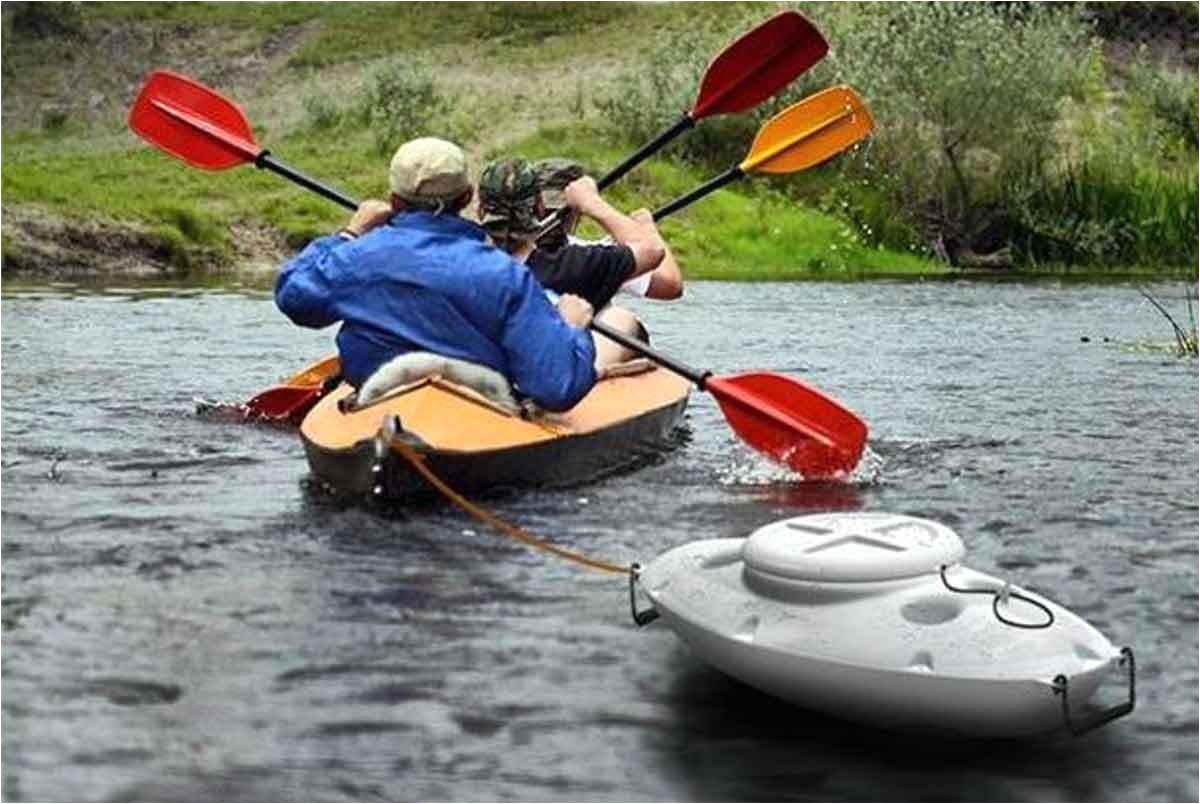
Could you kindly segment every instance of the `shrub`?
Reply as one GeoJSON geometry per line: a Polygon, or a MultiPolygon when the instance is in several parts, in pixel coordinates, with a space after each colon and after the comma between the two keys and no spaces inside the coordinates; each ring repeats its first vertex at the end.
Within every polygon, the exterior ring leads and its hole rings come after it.
{"type": "Polygon", "coordinates": [[[1062,101],[1077,91],[1086,76],[1087,30],[1076,9],[1027,4],[937,3],[873,4],[837,35],[836,61],[841,75],[867,98],[877,123],[871,163],[864,174],[888,191],[893,209],[930,240],[968,247],[980,232],[992,226],[1024,181],[1038,182],[1056,146],[1055,127],[1062,101]]]}
{"type": "Polygon", "coordinates": [[[152,218],[161,223],[158,232],[162,235],[168,228],[177,233],[181,240],[200,245],[219,245],[225,241],[225,229],[215,221],[213,217],[195,208],[174,204],[163,204],[152,209],[152,218]]]}
{"type": "Polygon", "coordinates": [[[448,99],[439,92],[430,73],[423,66],[403,61],[394,61],[385,64],[371,73],[357,103],[356,117],[361,123],[370,127],[379,153],[388,153],[402,141],[429,133],[435,121],[449,113],[452,107],[448,99]]]}
{"type": "Polygon", "coordinates": [[[342,122],[344,115],[343,111],[336,102],[328,95],[317,92],[306,96],[303,102],[303,108],[308,126],[315,131],[327,131],[338,127],[342,122]]]}
{"type": "MultiPolygon", "coordinates": [[[[706,119],[670,149],[674,155],[720,170],[744,157],[757,130],[770,115],[820,89],[841,81],[853,85],[867,102],[878,124],[871,143],[858,158],[840,158],[833,166],[787,182],[793,193],[819,199],[822,207],[853,218],[867,242],[902,249],[947,241],[968,245],[1009,204],[1008,192],[1028,193],[1015,179],[1037,180],[1055,146],[1055,126],[1063,99],[1079,92],[1097,62],[1078,10],[1022,4],[933,3],[861,4],[852,11],[822,7],[809,11],[832,45],[830,54],[779,96],[749,113],[706,119]]],[[[728,18],[716,27],[700,19],[685,33],[675,36],[616,80],[598,104],[613,132],[632,142],[646,142],[690,107],[706,64],[730,40],[728,18]]],[[[749,9],[743,29],[761,20],[759,9],[749,9]]]]}
{"type": "Polygon", "coordinates": [[[60,134],[65,133],[68,129],[70,121],[70,116],[68,112],[65,108],[58,106],[51,105],[44,108],[41,115],[41,129],[48,134],[60,134]]]}
{"type": "Polygon", "coordinates": [[[1200,114],[1195,73],[1176,72],[1151,62],[1143,52],[1142,58],[1132,63],[1129,72],[1128,90],[1135,101],[1145,104],[1162,128],[1165,135],[1177,149],[1187,150],[1194,157],[1196,152],[1200,114]]]}

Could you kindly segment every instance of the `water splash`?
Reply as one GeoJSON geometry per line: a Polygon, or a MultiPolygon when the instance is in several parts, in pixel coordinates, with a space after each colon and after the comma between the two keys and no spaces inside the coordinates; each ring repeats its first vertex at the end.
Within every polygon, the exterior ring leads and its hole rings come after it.
{"type": "MultiPolygon", "coordinates": [[[[800,473],[750,450],[742,448],[735,453],[729,463],[718,467],[718,482],[723,486],[775,486],[783,484],[797,484],[815,481],[800,473]]],[[[868,443],[856,467],[848,475],[831,480],[823,479],[818,482],[851,485],[876,485],[882,482],[882,474],[886,460],[872,449],[868,443]]]]}
{"type": "Polygon", "coordinates": [[[877,453],[867,443],[859,462],[849,476],[848,481],[855,484],[866,485],[879,485],[882,481],[884,467],[887,461],[877,453]]]}

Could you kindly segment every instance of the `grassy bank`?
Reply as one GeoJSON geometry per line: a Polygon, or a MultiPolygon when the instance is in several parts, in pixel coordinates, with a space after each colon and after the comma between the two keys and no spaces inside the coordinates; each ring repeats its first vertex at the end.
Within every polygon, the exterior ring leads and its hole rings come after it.
{"type": "MultiPolygon", "coordinates": [[[[273,175],[246,167],[215,174],[192,169],[147,148],[118,149],[99,155],[92,149],[61,143],[49,154],[44,140],[23,141],[19,137],[5,143],[4,195],[60,215],[97,216],[132,222],[157,237],[177,265],[185,269],[212,258],[235,259],[238,226],[278,233],[287,249],[297,249],[313,237],[337,229],[347,216],[340,208],[273,175]]],[[[742,187],[723,191],[665,220],[663,228],[690,278],[770,280],[813,278],[850,279],[938,274],[949,269],[922,257],[866,245],[851,226],[831,215],[799,205],[767,181],[747,179],[742,187]]],[[[272,142],[274,154],[358,198],[384,195],[384,160],[375,154],[369,132],[351,137],[301,129],[272,142]]],[[[697,167],[663,162],[647,166],[609,194],[620,207],[657,206],[709,178],[697,167]]],[[[623,151],[595,146],[593,138],[567,128],[543,129],[521,140],[494,148],[491,155],[516,152],[531,157],[566,155],[598,169],[617,163],[623,151]]],[[[585,237],[599,232],[583,229],[585,237]]]]}
{"type": "MultiPolygon", "coordinates": [[[[277,157],[358,197],[383,195],[385,161],[396,143],[419,133],[437,132],[463,143],[477,166],[494,155],[572,156],[599,173],[622,159],[644,136],[630,110],[676,115],[690,103],[690,95],[705,61],[732,38],[775,10],[763,4],[333,4],[107,3],[30,5],[4,11],[4,86],[3,181],[5,270],[38,266],[38,238],[57,230],[65,242],[85,240],[71,225],[83,218],[134,230],[167,270],[215,269],[257,256],[274,260],[341,223],[345,212],[322,199],[248,166],[213,175],[185,166],[138,141],[124,127],[124,115],[145,71],[164,66],[195,76],[240,102],[259,138],[277,157]],[[651,97],[630,76],[654,76],[669,94],[651,97]],[[29,220],[56,222],[48,231],[25,226],[29,220]]],[[[754,279],[845,279],[953,274],[883,179],[869,175],[869,150],[799,177],[745,179],[665,221],[664,228],[691,278],[754,279]]],[[[691,144],[649,162],[613,188],[609,196],[623,208],[654,207],[699,184],[748,148],[757,119],[707,121],[685,140],[691,144]]],[[[1127,248],[1118,268],[1068,249],[1017,265],[1020,272],[1127,272],[1164,276],[1195,272],[1184,256],[1174,269],[1172,246],[1153,236],[1142,240],[1160,247],[1150,260],[1144,247],[1127,248]]],[[[812,80],[832,84],[850,62],[835,50],[867,18],[852,4],[806,4],[803,10],[831,37],[835,51],[812,80]]],[[[1156,190],[1160,164],[1152,159],[1138,169],[1149,178],[1128,208],[1131,217],[1188,199],[1156,190]]],[[[1044,220],[1097,185],[1090,172],[1073,186],[1055,183],[1034,199],[1044,220]]],[[[1094,218],[1118,203],[1111,188],[1104,200],[1083,205],[1094,218]]],[[[1177,147],[1162,158],[1180,162],[1177,147]]]]}

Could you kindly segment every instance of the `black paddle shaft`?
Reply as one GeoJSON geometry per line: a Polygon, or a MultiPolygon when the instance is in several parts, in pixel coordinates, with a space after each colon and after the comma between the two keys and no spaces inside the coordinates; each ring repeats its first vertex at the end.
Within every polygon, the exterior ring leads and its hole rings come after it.
{"type": "MultiPolygon", "coordinates": [[[[695,383],[701,390],[705,389],[706,379],[712,372],[700,372],[657,352],[645,343],[615,330],[600,322],[593,320],[590,325],[592,329],[610,339],[642,355],[695,383]]],[[[357,209],[358,204],[352,199],[324,184],[272,158],[265,149],[255,160],[256,167],[269,170],[285,177],[349,209],[357,209]]],[[[710,192],[722,184],[716,184],[704,192],[710,192]]],[[[733,180],[737,175],[730,178],[724,178],[723,184],[733,180]]],[[[719,177],[706,187],[723,178],[719,177]]],[[[741,172],[736,169],[738,176],[741,172]]]]}
{"type": "MultiPolygon", "coordinates": [[[[694,126],[696,121],[689,113],[682,116],[679,121],[663,131],[649,142],[596,182],[598,191],[602,191],[616,182],[644,160],[655,153],[680,134],[694,126]]],[[[565,222],[571,211],[570,207],[562,207],[541,221],[539,225],[539,238],[565,222]]]]}
{"type": "Polygon", "coordinates": [[[699,372],[658,352],[642,341],[615,330],[593,318],[590,326],[593,330],[610,339],[638,353],[669,370],[695,383],[700,390],[705,390],[707,379],[713,372],[699,372]]]}
{"type": "Polygon", "coordinates": [[[679,197],[654,211],[653,219],[657,221],[678,210],[689,205],[700,198],[742,177],[744,173],[741,168],[736,166],[689,192],[679,197]]]}
{"type": "Polygon", "coordinates": [[[652,140],[603,177],[597,181],[597,186],[600,191],[606,189],[647,158],[655,153],[680,134],[694,126],[696,121],[689,114],[685,114],[673,125],[663,131],[652,140]]]}
{"type": "Polygon", "coordinates": [[[263,150],[256,158],[254,163],[257,168],[269,170],[290,180],[350,210],[356,210],[358,205],[354,200],[334,189],[308,176],[273,158],[268,150],[263,150]]]}

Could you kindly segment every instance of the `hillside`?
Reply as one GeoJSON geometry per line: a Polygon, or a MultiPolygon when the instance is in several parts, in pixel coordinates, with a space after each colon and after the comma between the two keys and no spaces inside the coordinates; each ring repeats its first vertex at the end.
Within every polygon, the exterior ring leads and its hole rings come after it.
{"type": "MultiPolygon", "coordinates": [[[[776,10],[772,4],[472,3],[436,4],[280,3],[5,3],[3,9],[3,272],[70,275],[105,273],[191,274],[272,267],[310,237],[336,226],[343,212],[275,177],[244,168],[208,175],[163,156],[128,133],[123,119],[145,73],[164,66],[194,77],[236,100],[251,121],[260,142],[280,158],[357,196],[380,195],[392,142],[433,130],[462,142],[476,165],[500,153],[574,156],[599,173],[643,141],[621,98],[653,98],[636,78],[693,92],[698,68],[727,42],[776,10]]],[[[758,278],[871,276],[943,273],[927,236],[907,230],[887,236],[888,220],[878,223],[853,211],[881,203],[870,194],[844,195],[852,176],[830,168],[798,181],[756,179],[707,199],[666,225],[691,275],[758,278]]],[[[626,208],[655,205],[698,184],[748,145],[754,119],[736,129],[708,128],[724,140],[709,154],[677,149],[640,169],[617,187],[612,198],[626,208]]],[[[1154,51],[1133,48],[1129,25],[1113,23],[1105,53],[1113,64],[1155,59],[1177,70],[1195,70],[1195,4],[1158,4],[1170,13],[1139,34],[1154,51]]],[[[854,68],[835,33],[860,30],[855,4],[802,4],[802,11],[830,36],[834,53],[812,78],[829,85],[854,68]]],[[[659,99],[644,103],[652,112],[678,114],[687,99],[672,109],[659,99]]]]}

